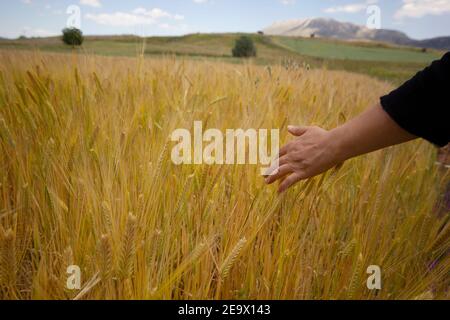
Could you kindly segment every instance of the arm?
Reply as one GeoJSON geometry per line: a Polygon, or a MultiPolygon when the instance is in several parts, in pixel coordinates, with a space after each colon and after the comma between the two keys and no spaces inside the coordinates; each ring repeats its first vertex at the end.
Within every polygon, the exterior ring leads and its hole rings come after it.
{"type": "Polygon", "coordinates": [[[376,105],[342,126],[329,131],[316,127],[288,127],[289,132],[297,138],[280,149],[278,166],[274,166],[267,171],[266,183],[271,184],[278,180],[283,180],[278,191],[283,192],[299,181],[318,175],[351,158],[390,146],[406,142],[418,138],[403,129],[393,121],[380,105],[376,105]]]}
{"type": "Polygon", "coordinates": [[[418,138],[400,127],[383,109],[380,105],[376,105],[349,122],[331,131],[331,135],[335,136],[335,148],[339,157],[343,161],[361,155],[391,146],[404,143],[418,138]]]}
{"type": "Polygon", "coordinates": [[[320,174],[350,158],[390,146],[406,142],[421,137],[439,146],[443,146],[450,142],[450,97],[448,88],[450,88],[450,51],[441,59],[434,62],[400,87],[380,99],[381,103],[340,127],[333,130],[327,131],[317,127],[288,128],[290,133],[296,136],[295,140],[287,144],[280,150],[279,161],[266,172],[266,183],[271,184],[278,180],[282,180],[279,191],[283,192],[297,182],[320,174]]]}

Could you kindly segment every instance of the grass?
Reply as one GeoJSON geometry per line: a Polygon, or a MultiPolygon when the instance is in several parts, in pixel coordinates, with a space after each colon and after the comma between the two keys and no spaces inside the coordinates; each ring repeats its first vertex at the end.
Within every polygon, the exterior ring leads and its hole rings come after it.
{"type": "Polygon", "coordinates": [[[438,218],[433,207],[443,178],[434,165],[434,147],[421,141],[382,151],[350,161],[341,168],[300,184],[280,198],[274,188],[265,186],[257,166],[175,166],[169,158],[173,144],[167,140],[174,128],[191,128],[194,120],[202,120],[207,128],[281,128],[283,142],[287,141],[286,126],[290,124],[317,124],[330,129],[360,112],[393,87],[388,84],[360,75],[343,72],[274,66],[269,68],[249,63],[240,65],[178,58],[151,59],[104,57],[74,53],[69,55],[3,50],[0,55],[0,296],[4,299],[377,299],[449,298],[444,288],[450,269],[448,217],[438,218]],[[383,290],[370,292],[365,285],[368,265],[380,265],[382,272],[383,290]],[[82,290],[66,289],[67,265],[79,265],[82,273],[82,290]]]}
{"type": "MultiPolygon", "coordinates": [[[[318,39],[291,38],[248,34],[255,42],[258,52],[258,57],[253,61],[260,65],[283,65],[285,60],[294,61],[299,65],[307,64],[314,68],[326,68],[361,73],[398,85],[405,81],[443,53],[432,50],[424,54],[418,48],[397,47],[379,43],[346,42],[318,39]]],[[[87,37],[83,47],[76,50],[83,53],[110,56],[134,57],[138,54],[143,53],[150,58],[171,55],[199,60],[208,60],[233,63],[242,63],[243,59],[236,59],[231,56],[231,50],[236,40],[241,34],[192,34],[178,37],[151,37],[144,39],[133,36],[111,36],[107,37],[91,36],[87,37]]],[[[0,49],[31,49],[45,51],[71,53],[72,49],[62,44],[59,38],[55,38],[16,40],[8,40],[0,41],[0,49]]]]}
{"type": "Polygon", "coordinates": [[[331,59],[365,61],[394,62],[427,63],[440,58],[441,54],[436,51],[421,52],[420,49],[415,49],[403,47],[389,47],[373,45],[364,45],[360,43],[356,43],[316,39],[314,40],[302,38],[295,38],[281,37],[278,39],[279,43],[301,54],[309,56],[331,59]]]}

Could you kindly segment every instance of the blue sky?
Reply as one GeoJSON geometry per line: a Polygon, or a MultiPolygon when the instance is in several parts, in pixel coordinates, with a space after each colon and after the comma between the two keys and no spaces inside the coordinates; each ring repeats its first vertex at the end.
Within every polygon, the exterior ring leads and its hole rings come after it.
{"type": "Polygon", "coordinates": [[[198,32],[254,32],[270,25],[275,21],[316,17],[327,17],[359,24],[365,24],[367,19],[366,9],[369,4],[377,4],[381,10],[381,28],[397,29],[405,32],[412,37],[418,39],[444,35],[450,35],[450,0],[163,0],[130,0],[124,1],[102,0],[11,0],[0,2],[0,37],[16,37],[20,35],[33,36],[45,36],[59,34],[61,29],[65,27],[70,14],[66,13],[69,6],[76,6],[80,11],[81,28],[85,34],[126,34],[151,35],[175,35],[198,32]]]}

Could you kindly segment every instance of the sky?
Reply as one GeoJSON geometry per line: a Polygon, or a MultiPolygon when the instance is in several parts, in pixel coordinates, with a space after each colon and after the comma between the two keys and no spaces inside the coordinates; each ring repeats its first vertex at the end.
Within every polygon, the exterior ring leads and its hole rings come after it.
{"type": "Polygon", "coordinates": [[[255,32],[269,26],[276,21],[317,17],[325,17],[365,25],[368,19],[367,6],[378,5],[381,15],[381,28],[399,30],[405,32],[412,38],[421,39],[439,36],[450,36],[450,0],[128,0],[124,1],[106,0],[10,0],[0,2],[0,37],[15,38],[22,35],[30,37],[58,35],[67,24],[79,26],[86,35],[127,34],[134,34],[142,36],[163,35],[177,35],[200,32],[205,33],[230,32],[255,32]]]}

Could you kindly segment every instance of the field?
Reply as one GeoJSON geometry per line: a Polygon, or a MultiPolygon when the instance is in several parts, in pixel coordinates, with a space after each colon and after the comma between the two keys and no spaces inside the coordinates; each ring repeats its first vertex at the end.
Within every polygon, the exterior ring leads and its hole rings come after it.
{"type": "MultiPolygon", "coordinates": [[[[259,65],[285,65],[286,61],[300,65],[308,65],[313,68],[339,70],[361,73],[398,85],[405,81],[434,60],[442,56],[442,52],[431,50],[424,53],[418,48],[402,47],[378,43],[348,42],[320,39],[290,38],[286,37],[245,34],[254,40],[258,51],[258,56],[253,62],[259,65]]],[[[196,60],[208,60],[238,64],[243,61],[231,57],[231,49],[235,41],[241,34],[193,34],[179,37],[149,37],[145,39],[133,36],[87,36],[83,47],[76,50],[83,53],[111,56],[119,56],[134,57],[139,53],[149,57],[180,56],[196,60]]],[[[26,49],[70,53],[72,49],[62,44],[58,37],[39,39],[5,40],[0,41],[0,49],[26,49]]]]}
{"type": "Polygon", "coordinates": [[[278,40],[281,44],[295,51],[305,55],[323,58],[346,60],[371,61],[390,62],[404,62],[427,63],[440,57],[436,52],[421,52],[420,49],[392,47],[367,43],[348,43],[330,40],[315,40],[300,38],[296,38],[280,37],[278,40]]]}
{"type": "Polygon", "coordinates": [[[257,165],[174,165],[170,157],[173,144],[168,139],[175,128],[192,128],[194,120],[201,120],[207,128],[281,128],[283,142],[287,141],[286,126],[290,124],[316,124],[330,129],[362,111],[393,86],[359,74],[306,68],[264,67],[253,62],[230,64],[219,61],[199,61],[181,58],[105,57],[76,53],[64,54],[3,50],[0,56],[0,299],[281,299],[449,299],[446,289],[450,269],[448,217],[438,217],[434,208],[443,176],[434,164],[436,152],[431,145],[420,141],[382,151],[350,161],[340,168],[300,184],[282,196],[277,196],[275,187],[265,186],[257,165]],[[382,290],[368,290],[366,270],[371,264],[380,266],[382,273],[382,290]],[[66,285],[70,264],[81,268],[81,290],[69,290],[66,285]]]}

